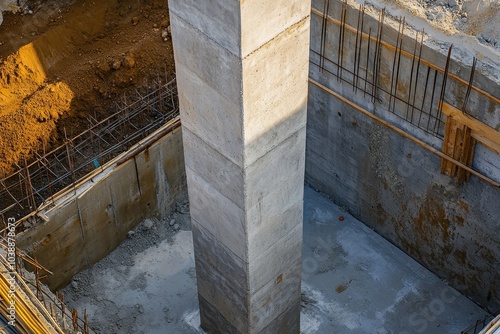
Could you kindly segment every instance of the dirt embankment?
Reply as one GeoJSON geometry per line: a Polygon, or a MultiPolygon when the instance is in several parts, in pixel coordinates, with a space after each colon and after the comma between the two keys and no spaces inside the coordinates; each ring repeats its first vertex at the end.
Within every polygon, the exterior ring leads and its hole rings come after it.
{"type": "Polygon", "coordinates": [[[146,90],[149,82],[157,78],[173,77],[174,66],[172,46],[168,30],[169,22],[167,0],[113,0],[103,1],[47,0],[43,1],[27,1],[23,10],[17,13],[4,13],[4,21],[0,28],[0,177],[11,172],[15,164],[24,163],[24,158],[30,159],[35,151],[47,150],[64,139],[64,133],[71,137],[88,127],[88,116],[100,119],[113,112],[114,102],[136,89],[146,90]]]}
{"type": "Polygon", "coordinates": [[[8,172],[10,166],[23,162],[24,157],[29,157],[31,150],[49,147],[51,134],[56,128],[57,121],[61,116],[69,111],[74,94],[70,87],[63,82],[48,83],[41,63],[37,60],[36,53],[32,45],[25,45],[14,55],[10,56],[7,60],[0,64],[1,71],[0,76],[0,172],[8,172]]]}
{"type": "Polygon", "coordinates": [[[479,42],[496,49],[500,51],[500,2],[497,0],[382,0],[381,3],[396,3],[399,7],[408,9],[412,15],[426,19],[433,26],[442,30],[448,34],[453,34],[462,33],[476,37],[479,42]]]}

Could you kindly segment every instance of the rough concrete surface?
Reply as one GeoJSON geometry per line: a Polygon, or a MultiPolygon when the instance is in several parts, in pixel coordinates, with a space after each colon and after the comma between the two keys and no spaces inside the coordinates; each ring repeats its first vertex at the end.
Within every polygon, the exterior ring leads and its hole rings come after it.
{"type": "Polygon", "coordinates": [[[114,251],[101,261],[74,277],[71,283],[63,290],[66,302],[70,305],[78,308],[81,315],[86,309],[92,324],[91,328],[100,333],[167,333],[185,333],[185,326],[181,320],[187,310],[191,310],[197,302],[192,236],[190,228],[187,199],[176,204],[175,212],[162,221],[148,219],[129,233],[129,237],[114,251]]]}
{"type": "MultiPolygon", "coordinates": [[[[48,205],[40,213],[46,216],[46,220],[18,234],[17,245],[35,258],[46,268],[54,273],[44,281],[51,289],[56,290],[67,284],[75,274],[102,259],[121,243],[126,237],[129,230],[134,228],[146,218],[163,217],[169,213],[172,206],[186,191],[182,141],[180,127],[166,134],[147,148],[121,164],[117,164],[119,156],[105,165],[101,171],[97,170],[76,186],[76,191],[69,189],[52,205],[48,205]]],[[[148,138],[142,144],[148,144],[148,138]]]]}
{"type": "Polygon", "coordinates": [[[302,222],[301,205],[305,164],[305,133],[308,83],[309,27],[310,3],[302,0],[252,1],[216,0],[209,4],[191,0],[170,0],[171,22],[177,72],[188,189],[191,202],[195,258],[202,328],[213,333],[273,333],[277,330],[289,334],[299,334],[302,222]]]}
{"type": "MultiPolygon", "coordinates": [[[[358,334],[389,333],[455,334],[468,327],[486,314],[479,307],[457,292],[387,241],[311,188],[305,187],[304,224],[303,273],[301,311],[301,332],[307,334],[354,333],[358,334]]],[[[87,310],[91,327],[102,333],[163,333],[190,334],[203,333],[199,328],[199,318],[192,238],[186,200],[183,200],[171,216],[161,221],[146,220],[118,248],[102,261],[77,275],[71,284],[63,290],[68,306],[77,308],[80,314],[87,310]],[[180,230],[175,231],[176,223],[180,230]]]]}
{"type": "MultiPolygon", "coordinates": [[[[309,94],[306,165],[306,180],[312,185],[330,196],[336,203],[347,207],[354,216],[405,251],[422,264],[481,305],[495,311],[500,307],[500,253],[498,231],[500,227],[498,208],[500,204],[500,189],[473,176],[465,183],[457,185],[457,179],[441,173],[439,157],[392,130],[378,123],[319,88],[311,84],[309,94]]],[[[403,104],[389,104],[390,97],[379,90],[374,100],[359,90],[355,91],[349,83],[350,76],[345,69],[352,69],[355,57],[352,46],[356,44],[356,33],[345,33],[345,49],[343,82],[336,77],[337,68],[328,61],[324,72],[317,66],[311,66],[310,77],[405,132],[442,151],[443,136],[423,131],[421,126],[405,117],[408,107],[403,104]]],[[[422,65],[413,67],[409,56],[399,69],[393,66],[396,52],[382,48],[378,86],[391,91],[391,74],[398,83],[394,85],[402,101],[408,101],[408,89],[411,85],[411,78],[416,79],[417,67],[420,72],[418,91],[424,93],[427,69],[422,65]]],[[[479,93],[471,93],[466,110],[467,114],[496,129],[500,129],[500,103],[479,93]]],[[[500,182],[500,155],[478,144],[472,163],[472,168],[500,182]]],[[[445,102],[462,107],[467,85],[450,78],[443,96],[445,102]]],[[[474,85],[496,97],[500,96],[500,84],[483,68],[474,75],[474,85]]],[[[454,48],[450,66],[450,73],[469,80],[471,61],[454,48]]],[[[339,27],[331,22],[327,27],[326,56],[336,61],[338,52],[339,27]]],[[[446,50],[438,51],[424,39],[421,58],[445,68],[446,50]]],[[[311,22],[311,49],[317,52],[321,51],[321,17],[313,14],[311,22]]],[[[388,11],[381,39],[392,45],[396,44],[397,33],[388,11]]],[[[356,28],[359,7],[355,4],[348,4],[347,23],[356,28]]],[[[424,98],[417,94],[416,100],[428,103],[427,108],[437,115],[438,110],[437,97],[431,105],[431,96],[424,98]]],[[[364,22],[365,33],[370,28],[373,36],[377,26],[372,14],[366,14],[364,22]]],[[[331,1],[330,15],[339,18],[341,1],[331,1]]],[[[405,36],[403,48],[412,53],[416,45],[409,36],[405,36]]],[[[311,62],[319,62],[317,53],[311,52],[311,62]]],[[[314,1],[316,8],[322,10],[322,1],[314,1]]],[[[500,57],[497,51],[495,58],[498,67],[500,57]]],[[[432,91],[431,79],[426,93],[432,91]]],[[[484,59],[480,58],[478,68],[482,67],[484,59]]],[[[367,56],[362,51],[361,59],[367,56]]],[[[446,117],[441,118],[444,125],[446,117]]]]}

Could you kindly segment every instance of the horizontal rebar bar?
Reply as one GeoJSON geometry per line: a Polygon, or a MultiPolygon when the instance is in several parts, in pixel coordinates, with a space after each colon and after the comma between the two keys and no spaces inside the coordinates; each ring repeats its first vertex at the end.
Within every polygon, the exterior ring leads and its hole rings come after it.
{"type": "Polygon", "coordinates": [[[381,118],[360,106],[349,100],[313,79],[309,78],[309,82],[326,92],[353,108],[379,123],[387,127],[431,152],[446,160],[451,162],[473,174],[485,181],[498,188],[500,188],[500,183],[486,176],[464,164],[452,158],[428,144],[381,118]]]}
{"type": "Polygon", "coordinates": [[[75,183],[77,179],[111,159],[154,131],[178,115],[178,107],[175,79],[165,84],[153,83],[154,90],[148,94],[142,95],[137,92],[138,101],[124,98],[123,104],[117,104],[117,112],[97,122],[94,117],[85,131],[71,138],[66,137],[65,143],[53,149],[47,153],[41,154],[34,152],[35,159],[30,163],[23,166],[17,166],[17,170],[9,176],[0,179],[0,198],[4,207],[0,207],[0,214],[4,214],[16,209],[18,213],[25,215],[59,191],[67,186],[75,183]]]}

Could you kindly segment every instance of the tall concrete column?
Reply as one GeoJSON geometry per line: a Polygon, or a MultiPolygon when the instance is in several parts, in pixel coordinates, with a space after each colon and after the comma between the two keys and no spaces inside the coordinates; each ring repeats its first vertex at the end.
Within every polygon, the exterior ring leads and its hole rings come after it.
{"type": "Polygon", "coordinates": [[[185,157],[194,241],[199,302],[202,328],[210,333],[299,333],[301,271],[303,188],[305,149],[306,108],[308,84],[309,26],[310,0],[170,0],[169,5],[181,111],[185,157]]]}

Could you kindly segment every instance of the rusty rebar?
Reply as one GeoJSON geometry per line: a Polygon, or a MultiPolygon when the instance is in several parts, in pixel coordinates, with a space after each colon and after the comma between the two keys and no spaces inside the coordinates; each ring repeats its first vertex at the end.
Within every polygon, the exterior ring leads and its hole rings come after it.
{"type": "Polygon", "coordinates": [[[453,43],[449,48],[447,57],[446,62],[445,69],[443,77],[443,81],[441,87],[440,98],[439,100],[437,113],[436,117],[436,121],[434,126],[433,131],[436,132],[436,125],[437,127],[437,131],[439,131],[439,125],[441,121],[442,111],[445,96],[449,69],[451,60],[451,56],[453,47],[453,43]]]}
{"type": "MultiPolygon", "coordinates": [[[[396,39],[396,46],[394,51],[394,55],[392,68],[391,75],[391,81],[389,99],[389,106],[388,110],[391,111],[391,107],[393,98],[393,96],[397,96],[397,95],[393,93],[395,80],[395,73],[399,74],[399,70],[398,51],[400,48],[402,37],[404,30],[404,21],[401,17],[399,21],[399,22],[397,38],[396,39]],[[396,63],[398,63],[397,70],[396,67],[396,63]]],[[[397,81],[396,83],[396,93],[397,91],[397,81]]],[[[401,54],[399,51],[399,57],[401,54]]],[[[396,77],[397,79],[397,74],[396,77]]]]}
{"type": "Polygon", "coordinates": [[[323,15],[322,20],[321,38],[320,41],[320,68],[323,73],[324,65],[324,60],[326,49],[327,24],[328,20],[327,19],[329,10],[330,0],[325,0],[324,3],[323,15]]]}
{"type": "Polygon", "coordinates": [[[471,71],[466,93],[464,99],[462,108],[462,112],[466,113],[466,107],[468,103],[470,97],[471,91],[473,85],[474,77],[477,63],[477,59],[475,56],[473,59],[473,63],[471,69],[471,71]]]}
{"type": "MultiPolygon", "coordinates": [[[[409,110],[411,102],[411,96],[413,80],[415,65],[416,54],[418,41],[418,30],[416,33],[413,53],[412,64],[410,72],[410,78],[408,92],[407,106],[406,111],[406,115],[405,119],[407,120],[410,115],[409,114],[409,110]]],[[[417,84],[417,82],[415,82],[415,87],[417,84]]],[[[417,72],[418,74],[418,70],[417,68],[417,72]]],[[[418,76],[417,79],[418,81],[418,76]]]]}
{"type": "MultiPolygon", "coordinates": [[[[420,71],[421,60],[422,58],[423,40],[425,32],[423,28],[422,30],[420,44],[418,61],[417,64],[416,76],[414,88],[413,97],[412,107],[411,114],[411,118],[410,122],[413,123],[413,118],[416,100],[418,82],[420,71]]],[[[427,87],[427,80],[426,82],[426,89],[427,87]]],[[[423,97],[424,99],[425,97],[425,92],[423,97]]]]}
{"type": "Polygon", "coordinates": [[[377,81],[378,83],[380,69],[381,47],[381,42],[383,30],[383,25],[385,14],[385,8],[383,8],[379,15],[378,27],[377,32],[377,41],[375,51],[375,55],[373,64],[372,87],[372,102],[375,102],[378,92],[377,90],[378,86],[377,81]]]}
{"type": "Polygon", "coordinates": [[[366,97],[367,89],[368,78],[369,68],[370,51],[371,45],[371,26],[369,29],[369,37],[367,46],[366,59],[365,78],[364,93],[364,97],[366,97]]]}

